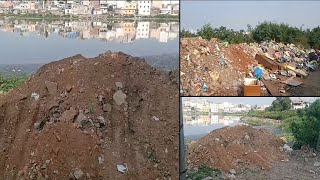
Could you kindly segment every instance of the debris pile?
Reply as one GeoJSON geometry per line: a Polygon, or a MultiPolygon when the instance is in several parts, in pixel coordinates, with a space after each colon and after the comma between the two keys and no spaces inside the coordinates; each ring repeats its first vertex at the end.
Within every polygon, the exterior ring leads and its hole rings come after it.
{"type": "Polygon", "coordinates": [[[183,95],[204,96],[220,95],[241,96],[245,94],[244,89],[246,78],[256,79],[260,79],[256,84],[260,95],[268,96],[269,95],[275,96],[288,95],[287,90],[291,87],[297,87],[303,83],[303,78],[307,77],[310,71],[314,71],[317,67],[319,62],[320,52],[312,49],[305,50],[298,47],[293,44],[287,44],[272,42],[253,43],[247,44],[246,43],[229,45],[214,39],[208,41],[200,37],[198,38],[183,38],[181,41],[181,49],[180,53],[181,61],[181,89],[180,93],[183,95]],[[262,70],[261,77],[256,78],[255,70],[258,68],[262,70]]]}
{"type": "Polygon", "coordinates": [[[272,162],[278,161],[286,159],[286,155],[283,149],[284,142],[280,139],[274,136],[270,131],[262,129],[256,129],[250,126],[240,125],[242,126],[227,127],[213,131],[199,140],[190,144],[188,148],[188,154],[187,161],[189,168],[199,167],[203,165],[215,169],[219,169],[227,173],[231,171],[236,171],[244,166],[249,167],[253,167],[263,169],[268,169],[272,168],[272,162]]]}
{"type": "Polygon", "coordinates": [[[79,55],[45,65],[24,84],[0,98],[0,177],[7,179],[171,179],[178,179],[179,140],[178,133],[178,83],[176,73],[166,73],[152,68],[143,60],[120,53],[107,52],[95,58],[88,59],[79,55]]]}

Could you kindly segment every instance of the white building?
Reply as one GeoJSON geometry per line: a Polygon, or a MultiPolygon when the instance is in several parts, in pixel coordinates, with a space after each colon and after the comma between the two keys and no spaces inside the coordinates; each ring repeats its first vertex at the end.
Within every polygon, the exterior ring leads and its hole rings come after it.
{"type": "Polygon", "coordinates": [[[149,38],[150,34],[150,22],[138,22],[136,35],[136,39],[144,39],[149,38]]]}
{"type": "Polygon", "coordinates": [[[213,103],[210,104],[211,109],[211,113],[217,113],[218,111],[218,105],[213,103]]]}
{"type": "Polygon", "coordinates": [[[144,16],[148,16],[151,15],[151,1],[138,1],[138,15],[144,16]]]}

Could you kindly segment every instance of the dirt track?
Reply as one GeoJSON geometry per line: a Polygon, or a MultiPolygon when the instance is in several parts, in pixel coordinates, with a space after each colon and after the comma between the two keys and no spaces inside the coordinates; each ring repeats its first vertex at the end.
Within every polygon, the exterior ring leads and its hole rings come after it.
{"type": "Polygon", "coordinates": [[[179,145],[178,122],[178,86],[177,73],[166,74],[152,68],[143,61],[121,53],[106,53],[96,58],[87,59],[79,55],[45,65],[26,83],[10,92],[0,99],[0,179],[141,179],[178,179],[178,149],[179,145]],[[127,172],[121,173],[117,171],[117,165],[127,166],[127,172]]]}

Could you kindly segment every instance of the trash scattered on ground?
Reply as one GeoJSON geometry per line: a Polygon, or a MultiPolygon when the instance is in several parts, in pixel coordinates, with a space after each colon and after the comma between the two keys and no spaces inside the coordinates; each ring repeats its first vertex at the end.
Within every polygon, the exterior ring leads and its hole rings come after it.
{"type": "Polygon", "coordinates": [[[25,83],[0,97],[0,168],[0,177],[4,179],[67,179],[120,179],[178,179],[179,145],[179,114],[176,110],[179,106],[178,81],[178,71],[166,72],[152,68],[144,60],[132,57],[122,53],[114,53],[108,52],[97,57],[88,59],[79,55],[45,65],[25,83]],[[126,173],[118,173],[117,162],[126,162],[125,169],[121,166],[119,170],[126,173]],[[128,167],[132,167],[132,171],[128,171],[128,167]],[[151,121],[152,117],[156,121],[151,121]]]}
{"type": "Polygon", "coordinates": [[[220,95],[237,96],[244,96],[244,84],[245,78],[253,78],[262,79],[265,81],[273,81],[267,85],[260,88],[261,96],[273,95],[274,92],[279,95],[289,95],[278,93],[283,87],[286,92],[287,88],[292,88],[302,85],[295,83],[291,83],[283,85],[282,82],[292,77],[298,78],[303,84],[303,79],[308,77],[311,71],[315,71],[320,61],[319,56],[315,55],[315,50],[311,49],[302,49],[292,44],[275,43],[275,41],[258,43],[225,45],[225,43],[213,38],[209,41],[199,38],[182,38],[180,54],[181,58],[181,79],[180,84],[181,88],[180,93],[186,96],[197,96],[201,95],[206,96],[220,95]],[[259,73],[256,72],[258,67],[259,73]],[[312,54],[310,58],[310,53],[312,54]]]}
{"type": "Polygon", "coordinates": [[[125,173],[127,170],[127,164],[124,165],[126,166],[122,165],[117,165],[117,170],[122,173],[125,173]]]}

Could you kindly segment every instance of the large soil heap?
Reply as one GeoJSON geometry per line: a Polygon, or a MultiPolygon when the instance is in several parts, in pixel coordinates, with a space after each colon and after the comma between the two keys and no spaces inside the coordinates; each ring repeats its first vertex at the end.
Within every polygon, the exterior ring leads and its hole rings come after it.
{"type": "Polygon", "coordinates": [[[284,143],[284,142],[270,133],[269,131],[261,129],[255,129],[249,126],[241,125],[243,126],[229,127],[223,128],[212,132],[194,143],[192,143],[188,149],[188,163],[189,167],[197,167],[204,165],[216,169],[220,169],[227,172],[232,169],[237,169],[241,167],[240,165],[244,165],[249,167],[267,169],[271,169],[272,162],[285,159],[285,154],[280,150],[284,143]]]}
{"type": "Polygon", "coordinates": [[[89,59],[79,55],[45,65],[23,85],[0,98],[0,179],[140,179],[178,179],[179,140],[178,119],[178,86],[177,77],[171,73],[167,74],[151,67],[142,60],[120,53],[107,53],[95,58],[89,59]]]}

